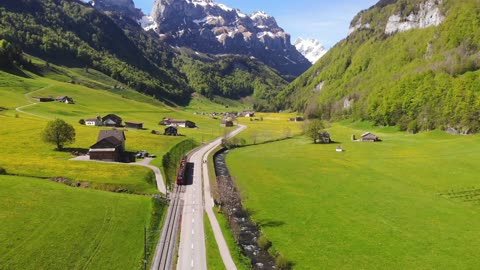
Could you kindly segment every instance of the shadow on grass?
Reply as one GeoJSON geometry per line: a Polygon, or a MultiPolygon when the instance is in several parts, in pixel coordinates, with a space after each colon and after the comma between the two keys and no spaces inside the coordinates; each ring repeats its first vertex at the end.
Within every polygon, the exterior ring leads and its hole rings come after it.
{"type": "Polygon", "coordinates": [[[261,227],[280,227],[286,224],[284,223],[286,222],[281,221],[269,220],[260,220],[256,223],[261,227]]]}
{"type": "Polygon", "coordinates": [[[88,153],[89,149],[81,148],[68,148],[68,147],[60,150],[56,150],[62,152],[66,152],[70,153],[74,155],[86,155],[88,153]]]}

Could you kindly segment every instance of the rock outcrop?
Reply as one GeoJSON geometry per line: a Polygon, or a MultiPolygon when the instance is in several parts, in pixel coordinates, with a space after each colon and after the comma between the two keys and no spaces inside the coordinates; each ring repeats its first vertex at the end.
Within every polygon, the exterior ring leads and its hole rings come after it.
{"type": "Polygon", "coordinates": [[[138,20],[143,17],[143,12],[135,7],[133,0],[93,0],[89,2],[89,3],[98,10],[105,12],[117,12],[125,14],[134,19],[138,20]]]}
{"type": "Polygon", "coordinates": [[[420,5],[418,11],[412,11],[407,17],[403,17],[399,14],[394,14],[389,17],[385,30],[385,34],[392,34],[398,32],[403,32],[412,29],[417,29],[426,28],[432,26],[437,26],[445,20],[445,16],[441,14],[440,7],[443,1],[439,0],[428,0],[420,5]]]}
{"type": "Polygon", "coordinates": [[[290,35],[277,25],[275,18],[263,12],[256,12],[250,15],[245,14],[237,9],[233,9],[210,0],[156,0],[152,10],[151,17],[156,24],[154,28],[161,38],[173,46],[184,46],[200,52],[214,54],[237,54],[251,56],[263,61],[267,65],[274,68],[284,75],[294,77],[300,75],[312,65],[302,54],[301,55],[290,42],[290,35]]]}

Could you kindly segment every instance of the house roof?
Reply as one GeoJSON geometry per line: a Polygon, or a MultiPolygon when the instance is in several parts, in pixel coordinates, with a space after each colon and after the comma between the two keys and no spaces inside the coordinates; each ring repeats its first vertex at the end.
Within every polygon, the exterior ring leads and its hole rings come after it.
{"type": "Polygon", "coordinates": [[[120,146],[122,146],[122,142],[115,138],[116,137],[110,136],[112,137],[105,138],[100,140],[89,148],[92,149],[104,149],[102,150],[110,149],[114,149],[120,146]]]}
{"type": "Polygon", "coordinates": [[[126,139],[124,132],[125,131],[119,130],[101,130],[99,133],[97,141],[98,142],[106,138],[112,137],[114,138],[121,143],[123,143],[126,139]]]}
{"type": "Polygon", "coordinates": [[[175,126],[167,126],[169,127],[165,128],[165,130],[172,129],[178,130],[177,129],[175,126]]]}
{"type": "Polygon", "coordinates": [[[371,136],[375,136],[376,137],[375,135],[369,132],[367,132],[363,134],[360,136],[365,137],[371,135],[371,136]]]}
{"type": "Polygon", "coordinates": [[[121,122],[122,120],[122,118],[114,114],[109,114],[105,116],[102,118],[102,122],[103,121],[110,119],[116,122],[121,122]]]}
{"type": "Polygon", "coordinates": [[[85,120],[86,121],[91,121],[96,122],[97,120],[97,118],[90,118],[85,120]]]}

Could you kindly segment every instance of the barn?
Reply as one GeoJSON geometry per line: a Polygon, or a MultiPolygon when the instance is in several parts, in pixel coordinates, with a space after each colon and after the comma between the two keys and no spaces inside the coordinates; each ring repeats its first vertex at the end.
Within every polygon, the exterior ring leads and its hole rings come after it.
{"type": "Polygon", "coordinates": [[[170,127],[165,128],[164,133],[164,135],[173,136],[177,136],[178,134],[178,130],[177,128],[173,126],[168,126],[170,127]]]}
{"type": "Polygon", "coordinates": [[[374,142],[381,141],[380,138],[373,134],[369,132],[365,132],[367,133],[362,134],[361,139],[362,142],[374,142]]]}
{"type": "Polygon", "coordinates": [[[143,123],[139,122],[129,122],[125,121],[125,127],[128,128],[143,129],[143,123]]]}
{"type": "Polygon", "coordinates": [[[102,118],[102,121],[104,126],[117,127],[121,127],[122,125],[122,118],[114,114],[108,114],[102,118]]]}
{"type": "Polygon", "coordinates": [[[126,138],[124,132],[119,130],[101,130],[98,136],[97,143],[91,146],[89,152],[90,156],[90,160],[113,161],[117,162],[122,161],[124,156],[125,150],[125,142],[126,138]]]}

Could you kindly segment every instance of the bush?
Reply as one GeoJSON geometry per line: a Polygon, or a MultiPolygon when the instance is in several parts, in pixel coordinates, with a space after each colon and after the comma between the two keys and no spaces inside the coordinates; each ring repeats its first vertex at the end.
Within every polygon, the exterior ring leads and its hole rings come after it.
{"type": "Polygon", "coordinates": [[[80,119],[79,122],[80,125],[85,125],[86,124],[84,119],[80,119]]]}
{"type": "Polygon", "coordinates": [[[266,250],[268,250],[272,245],[272,243],[263,235],[262,235],[258,238],[257,242],[258,246],[263,249],[266,250]]]}
{"type": "Polygon", "coordinates": [[[1,167],[0,168],[0,175],[6,175],[7,173],[5,169],[1,167]]]}
{"type": "Polygon", "coordinates": [[[275,260],[275,265],[277,269],[285,270],[286,269],[290,269],[291,267],[290,263],[282,254],[278,254],[275,260]]]}

